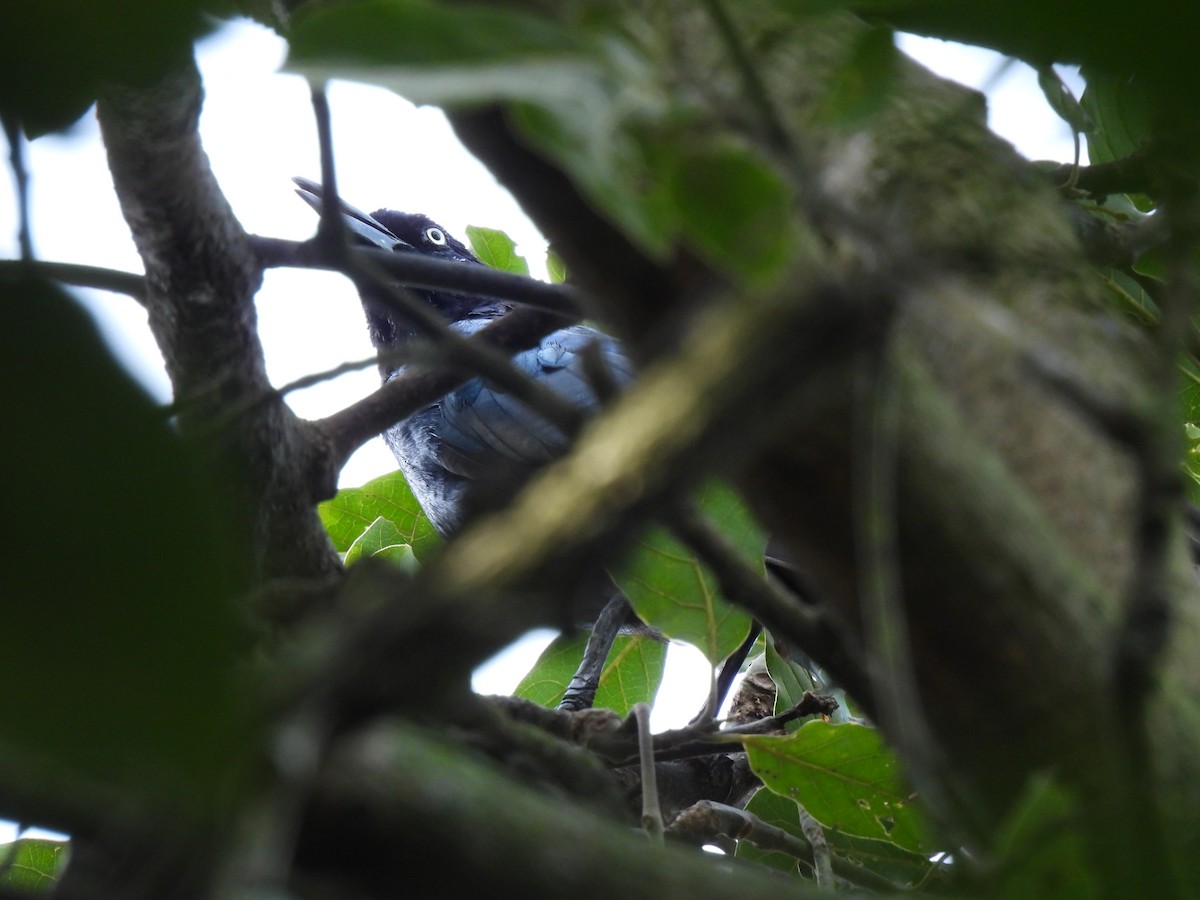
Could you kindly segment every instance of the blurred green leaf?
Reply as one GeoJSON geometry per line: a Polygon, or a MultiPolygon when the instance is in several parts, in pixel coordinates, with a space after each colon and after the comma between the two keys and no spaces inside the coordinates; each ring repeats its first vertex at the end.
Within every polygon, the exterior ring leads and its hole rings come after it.
{"type": "Polygon", "coordinates": [[[381,516],[375,519],[351,545],[345,553],[344,565],[349,566],[364,557],[385,559],[412,573],[419,569],[419,564],[411,547],[395,524],[381,516]]]}
{"type": "Polygon", "coordinates": [[[547,249],[546,256],[546,265],[550,281],[555,284],[559,284],[566,281],[567,273],[565,264],[561,257],[551,249],[547,249]]]}
{"type": "Polygon", "coordinates": [[[799,803],[826,828],[860,837],[888,841],[914,853],[930,853],[934,851],[912,793],[904,784],[895,755],[885,746],[877,730],[857,724],[834,725],[815,720],[804,725],[796,734],[784,737],[752,736],[744,741],[752,769],[770,790],[799,803]]]}
{"type": "MultiPolygon", "coordinates": [[[[664,641],[643,634],[622,634],[617,637],[602,673],[595,703],[596,708],[611,709],[624,717],[637,702],[652,703],[662,681],[667,645],[664,641]]],[[[587,634],[581,632],[569,637],[561,636],[551,643],[515,690],[514,695],[550,708],[558,704],[581,661],[587,634]]]]}
{"type": "Polygon", "coordinates": [[[1182,364],[1182,383],[1179,397],[1180,417],[1183,424],[1186,451],[1184,458],[1184,467],[1188,477],[1185,484],[1189,500],[1194,504],[1200,504],[1200,366],[1195,359],[1188,357],[1182,364]]]}
{"type": "Polygon", "coordinates": [[[1088,69],[1083,72],[1087,85],[1080,102],[1089,119],[1089,126],[1085,131],[1088,142],[1089,159],[1092,164],[1107,162],[1126,157],[1138,150],[1151,135],[1148,96],[1135,77],[1088,69]]]}
{"type": "Polygon", "coordinates": [[[441,539],[416,501],[401,472],[397,471],[372,480],[361,487],[343,489],[331,500],[321,503],[318,508],[323,523],[338,551],[345,553],[376,519],[384,518],[397,529],[400,543],[409,545],[418,560],[423,560],[426,554],[438,546],[441,539]]]}
{"type": "Polygon", "coordinates": [[[709,142],[682,149],[670,183],[670,195],[678,220],[692,243],[715,263],[733,274],[761,283],[780,273],[791,257],[795,237],[790,217],[791,191],[781,175],[749,148],[730,141],[709,142]]]}
{"type": "Polygon", "coordinates": [[[308,6],[296,15],[289,38],[289,53],[286,68],[322,81],[334,77],[358,79],[387,86],[416,103],[447,104],[501,99],[561,97],[572,90],[576,79],[593,77],[580,69],[579,43],[572,33],[547,19],[482,4],[438,4],[417,0],[361,0],[357,3],[308,6]]]}
{"type": "Polygon", "coordinates": [[[24,838],[9,844],[0,845],[0,887],[16,891],[42,894],[52,890],[69,860],[69,842],[55,840],[24,838]]]}
{"type": "Polygon", "coordinates": [[[192,42],[211,28],[214,20],[205,20],[200,12],[210,5],[202,0],[180,0],[168,4],[152,0],[6,0],[0,36],[0,116],[17,118],[31,137],[66,127],[80,117],[96,99],[103,84],[145,84],[161,76],[169,67],[190,57],[192,42]]]}
{"type": "Polygon", "coordinates": [[[650,253],[663,256],[669,251],[676,223],[661,202],[660,174],[648,160],[664,142],[662,134],[643,134],[639,130],[670,105],[654,70],[623,37],[609,33],[594,41],[586,26],[567,29],[542,18],[479,4],[436,4],[414,0],[370,0],[357,3],[309,7],[294,20],[287,68],[319,81],[335,77],[361,80],[391,89],[414,102],[448,105],[510,101],[509,119],[532,145],[565,168],[598,209],[615,220],[650,253]]]}
{"type": "MultiPolygon", "coordinates": [[[[692,643],[715,665],[735,650],[748,635],[751,621],[749,615],[721,599],[715,577],[695,556],[671,537],[665,529],[654,528],[635,541],[631,554],[613,574],[614,579],[641,619],[672,638],[692,643]]],[[[728,486],[714,481],[703,486],[696,494],[697,505],[724,533],[751,565],[761,569],[765,535],[737,495],[728,486]]]]}
{"type": "Polygon", "coordinates": [[[223,484],[173,432],[164,414],[114,360],[87,314],[58,288],[39,281],[0,282],[0,330],[11,349],[0,356],[0,380],[21,388],[0,395],[0,417],[20,428],[0,446],[4,471],[17,474],[0,493],[0,518],[6,534],[0,557],[6,576],[3,624],[0,630],[0,712],[6,754],[26,753],[40,762],[30,770],[31,789],[40,777],[49,791],[74,783],[102,783],[127,795],[142,789],[186,815],[208,810],[236,780],[250,744],[241,732],[243,710],[230,663],[244,637],[232,598],[249,583],[248,535],[239,534],[223,484]]]}
{"type": "Polygon", "coordinates": [[[852,46],[847,58],[835,76],[818,116],[823,121],[847,127],[857,126],[884,107],[895,87],[899,69],[900,53],[895,46],[893,30],[883,27],[872,27],[862,32],[852,46]]]}
{"type": "Polygon", "coordinates": [[[1118,269],[1108,268],[1097,271],[1102,283],[1115,303],[1117,309],[1131,316],[1140,323],[1147,325],[1157,322],[1159,317],[1159,310],[1152,296],[1130,275],[1118,269]]]}
{"type": "Polygon", "coordinates": [[[1070,793],[1044,775],[1034,775],[999,830],[995,848],[996,867],[994,888],[990,896],[1005,900],[1034,897],[1053,897],[1057,900],[1090,900],[1108,894],[1097,881],[1094,863],[1090,857],[1084,830],[1079,820],[1080,810],[1070,793]]]}
{"type": "Polygon", "coordinates": [[[500,230],[476,226],[468,226],[466,232],[472,249],[482,262],[490,267],[525,276],[530,274],[527,260],[515,252],[516,244],[506,233],[500,230]]]}
{"type": "MultiPolygon", "coordinates": [[[[898,888],[911,887],[923,882],[935,866],[927,856],[905,850],[890,842],[856,837],[826,826],[824,835],[834,855],[895,883],[898,888]]],[[[759,790],[747,805],[746,810],[768,824],[778,827],[805,841],[796,803],[769,790],[759,790]]],[[[737,856],[786,871],[794,871],[798,863],[795,859],[782,853],[766,851],[740,840],[737,850],[737,856]]]]}

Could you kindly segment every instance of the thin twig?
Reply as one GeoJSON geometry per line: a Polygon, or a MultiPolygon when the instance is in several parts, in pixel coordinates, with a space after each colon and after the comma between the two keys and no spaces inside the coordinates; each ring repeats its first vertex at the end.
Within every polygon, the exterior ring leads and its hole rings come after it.
{"type": "Polygon", "coordinates": [[[336,168],[332,142],[331,116],[324,82],[316,82],[311,87],[311,99],[318,132],[322,179],[321,206],[318,230],[318,240],[328,254],[336,259],[343,257],[348,246],[337,187],[336,168]]]}
{"type": "Polygon", "coordinates": [[[16,278],[24,274],[32,273],[67,284],[124,294],[143,304],[145,300],[145,279],[140,275],[123,271],[85,265],[37,260],[26,261],[0,260],[0,279],[16,278]]]}
{"type": "Polygon", "coordinates": [[[785,158],[794,160],[797,156],[795,144],[788,133],[766,86],[758,71],[757,63],[747,50],[735,24],[729,16],[721,0],[704,0],[704,5],[717,30],[718,34],[743,82],[747,98],[761,119],[766,137],[775,151],[785,158]]]}
{"type": "MultiPolygon", "coordinates": [[[[367,397],[313,424],[327,434],[331,443],[329,466],[334,475],[357,448],[399,421],[444,396],[480,373],[466,368],[422,367],[410,368],[367,397]]],[[[469,343],[476,347],[489,347],[507,362],[505,353],[512,354],[536,345],[541,338],[563,324],[561,318],[555,315],[527,310],[518,310],[499,319],[470,338],[469,343]]],[[[468,351],[460,350],[464,358],[468,351]]]]}
{"type": "MultiPolygon", "coordinates": [[[[520,305],[573,316],[598,317],[598,313],[577,288],[567,284],[553,284],[486,266],[464,265],[460,262],[412,253],[392,253],[378,248],[350,247],[351,256],[360,255],[388,273],[398,282],[408,287],[451,291],[455,293],[510,301],[520,305]]],[[[340,271],[341,262],[332,259],[313,241],[300,242],[254,235],[249,240],[264,268],[285,267],[319,269],[340,271]]]]}
{"type": "Polygon", "coordinates": [[[812,850],[814,879],[818,888],[832,890],[834,885],[831,850],[822,825],[797,802],[797,809],[800,827],[812,850]]]}
{"type": "Polygon", "coordinates": [[[1068,186],[1074,176],[1073,188],[1100,197],[1116,193],[1144,193],[1151,189],[1153,178],[1153,155],[1148,147],[1142,147],[1125,157],[1107,162],[1078,167],[1064,163],[1044,173],[1056,187],[1068,186]]]}
{"type": "Polygon", "coordinates": [[[28,174],[24,162],[24,135],[17,119],[13,116],[3,116],[3,125],[10,152],[10,163],[13,174],[17,197],[19,223],[18,238],[21,259],[26,262],[31,262],[34,258],[31,236],[29,201],[29,185],[28,174]]]}
{"type": "MultiPolygon", "coordinates": [[[[707,843],[722,835],[753,844],[762,850],[780,852],[793,857],[815,868],[816,863],[813,848],[805,838],[768,823],[747,811],[710,800],[702,800],[680,813],[667,829],[668,835],[683,838],[693,843],[707,843]]],[[[832,874],[857,886],[882,893],[893,894],[897,889],[898,885],[839,856],[830,854],[829,865],[832,874]]]]}
{"type": "Polygon", "coordinates": [[[658,791],[653,742],[649,719],[650,715],[649,706],[645,703],[636,703],[631,711],[637,723],[640,771],[641,775],[642,808],[641,823],[648,836],[653,842],[661,844],[663,840],[664,825],[658,791]]]}
{"type": "MultiPolygon", "coordinates": [[[[280,400],[289,394],[389,360],[411,357],[412,353],[391,352],[378,354],[359,360],[346,362],[322,371],[303,376],[276,388],[267,389],[240,399],[227,407],[219,417],[197,431],[197,435],[216,435],[231,427],[239,418],[267,404],[280,400]]],[[[195,391],[187,398],[176,401],[162,408],[162,415],[168,419],[183,413],[188,406],[215,392],[220,391],[224,382],[220,379],[199,391],[195,391]]]]}

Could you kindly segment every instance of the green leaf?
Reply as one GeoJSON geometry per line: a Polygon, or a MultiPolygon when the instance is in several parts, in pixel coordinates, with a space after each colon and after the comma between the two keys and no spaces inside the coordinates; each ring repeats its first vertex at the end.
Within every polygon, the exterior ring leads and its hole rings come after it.
{"type": "MultiPolygon", "coordinates": [[[[924,882],[935,865],[927,856],[905,850],[890,842],[857,837],[826,827],[824,831],[832,853],[850,863],[891,881],[899,888],[911,887],[924,882]]],[[[759,790],[747,805],[745,810],[768,824],[778,827],[799,838],[806,840],[799,821],[798,808],[794,801],[767,790],[759,790]]],[[[762,850],[745,841],[739,841],[736,856],[786,871],[795,871],[797,860],[780,852],[762,850]]]]}
{"type": "Polygon", "coordinates": [[[992,896],[1006,900],[1033,897],[1052,897],[1064,900],[1091,900],[1107,895],[1096,880],[1096,868],[1089,854],[1085,830],[1081,824],[1079,806],[1071,793],[1045,775],[1035,775],[1031,779],[998,833],[996,845],[996,874],[992,896]]]}
{"type": "Polygon", "coordinates": [[[1195,359],[1189,357],[1184,360],[1181,367],[1183,379],[1179,397],[1180,417],[1183,424],[1186,451],[1184,458],[1184,467],[1188,477],[1186,484],[1189,500],[1200,505],[1200,366],[1195,359]]]}
{"type": "Polygon", "coordinates": [[[36,759],[23,790],[61,792],[64,784],[100,782],[136,803],[141,790],[172,804],[181,821],[223,800],[252,744],[243,733],[243,709],[233,670],[247,609],[233,601],[250,583],[249,535],[240,532],[226,484],[170,426],[164,413],[113,357],[88,314],[59,289],[40,281],[0,282],[0,335],[29,352],[0,354],[0,383],[22,386],[0,397],[0,417],[20,426],[20,438],[0,444],[2,470],[16,474],[0,493],[0,519],[7,539],[0,544],[0,565],[6,573],[0,643],[0,710],[6,753],[12,759],[36,759]]]}
{"type": "Polygon", "coordinates": [[[46,893],[54,888],[69,859],[69,842],[43,839],[24,838],[9,844],[0,845],[0,888],[4,888],[33,893],[46,893]]]}
{"type": "Polygon", "coordinates": [[[1134,76],[1113,74],[1105,71],[1095,71],[1089,67],[1084,70],[1087,86],[1080,102],[1089,119],[1090,127],[1086,129],[1090,162],[1096,164],[1123,158],[1137,151],[1152,134],[1148,109],[1149,96],[1134,76]]]}
{"type": "MultiPolygon", "coordinates": [[[[611,709],[624,717],[637,702],[652,703],[661,683],[667,647],[665,642],[644,634],[622,634],[617,637],[602,673],[595,703],[596,708],[611,709]]],[[[514,695],[550,708],[558,704],[581,661],[587,637],[585,633],[578,633],[570,637],[562,636],[551,643],[515,690],[514,695]]]]}
{"type": "Polygon", "coordinates": [[[1133,277],[1118,269],[1109,268],[1097,270],[1101,281],[1114,301],[1117,309],[1131,316],[1140,323],[1149,325],[1158,321],[1159,311],[1153,298],[1133,277]]]}
{"type": "Polygon", "coordinates": [[[381,558],[394,563],[411,573],[416,571],[419,565],[411,546],[394,523],[381,516],[375,519],[349,547],[345,554],[344,563],[348,567],[363,557],[381,558]]]}
{"type": "Polygon", "coordinates": [[[579,52],[579,43],[570,31],[546,19],[480,4],[437,4],[416,0],[365,0],[356,3],[311,6],[297,14],[290,35],[287,68],[321,81],[334,77],[353,78],[383,85],[417,103],[449,104],[507,99],[559,98],[573,90],[576,80],[593,78],[579,52]]]}
{"type": "Polygon", "coordinates": [[[375,479],[358,488],[342,489],[334,498],[319,505],[318,510],[323,523],[338,551],[345,553],[358,538],[379,518],[385,519],[397,529],[398,537],[397,543],[408,544],[418,560],[423,560],[428,553],[440,544],[440,537],[418,504],[402,474],[398,471],[375,479]]]}
{"type": "Polygon", "coordinates": [[[810,672],[799,663],[784,657],[780,654],[773,641],[768,638],[766,642],[766,661],[767,669],[777,687],[775,710],[776,715],[797,706],[806,691],[815,691],[817,687],[810,672]]]}
{"type": "Polygon", "coordinates": [[[790,217],[791,191],[783,177],[751,149],[729,140],[720,140],[682,148],[669,183],[670,197],[677,219],[691,243],[715,263],[733,274],[761,284],[780,273],[792,257],[795,237],[790,217]]]}
{"type": "MultiPolygon", "coordinates": [[[[851,703],[844,690],[832,684],[819,680],[823,674],[819,669],[811,670],[803,664],[784,655],[769,634],[764,633],[765,659],[767,670],[777,687],[774,710],[775,714],[781,714],[795,707],[802,700],[805,691],[816,691],[832,696],[838,703],[837,709],[827,716],[827,720],[834,723],[847,722],[852,714],[851,703]]],[[[794,720],[785,727],[788,732],[795,732],[803,725],[805,720],[794,720]]]]}
{"type": "Polygon", "coordinates": [[[1037,78],[1039,87],[1053,111],[1077,133],[1084,133],[1092,126],[1092,122],[1082,106],[1051,65],[1044,65],[1037,68],[1037,78]]]}
{"type": "Polygon", "coordinates": [[[204,18],[200,11],[211,4],[196,0],[163,3],[158,0],[5,0],[4,27],[0,29],[0,116],[16,118],[31,137],[67,127],[89,108],[105,84],[148,84],[158,80],[173,65],[190,58],[193,41],[212,28],[216,18],[204,18]]]}
{"type": "Polygon", "coordinates": [[[436,4],[415,0],[371,0],[350,4],[311,5],[296,16],[291,33],[287,68],[320,82],[337,76],[378,84],[416,102],[450,106],[508,101],[509,119],[531,145],[564,168],[599,211],[613,219],[648,252],[663,258],[671,251],[676,226],[669,207],[661,202],[660,174],[648,161],[663,143],[661,134],[646,133],[672,103],[660,82],[657,70],[643,58],[627,36],[590,29],[594,21],[563,27],[543,18],[485,5],[436,4]]]}
{"type": "Polygon", "coordinates": [[[834,725],[815,720],[804,725],[796,734],[785,737],[751,736],[744,741],[752,769],[770,790],[799,803],[826,828],[860,837],[888,841],[909,851],[926,854],[935,850],[926,835],[927,831],[911,791],[904,785],[897,760],[875,729],[855,724],[834,725]]]}
{"type": "Polygon", "coordinates": [[[546,256],[546,266],[550,281],[556,284],[560,284],[566,281],[567,273],[565,264],[561,257],[551,249],[547,249],[546,256]]]}
{"type": "MultiPolygon", "coordinates": [[[[671,537],[665,529],[654,528],[635,541],[631,554],[613,574],[614,580],[643,621],[657,628],[670,637],[693,644],[715,665],[735,650],[748,635],[751,621],[749,615],[725,601],[719,594],[715,576],[690,552],[671,537]]],[[[761,569],[765,535],[735,493],[725,485],[714,481],[705,485],[697,494],[697,504],[708,517],[721,526],[726,536],[749,563],[761,569]]]]}
{"type": "Polygon", "coordinates": [[[821,121],[846,127],[858,126],[886,105],[896,84],[901,54],[895,46],[893,30],[883,27],[872,27],[862,32],[854,42],[846,60],[836,74],[818,116],[821,121]]]}
{"type": "Polygon", "coordinates": [[[472,225],[467,227],[466,232],[473,251],[485,265],[497,269],[525,276],[530,274],[527,260],[515,252],[516,244],[504,231],[472,225]]]}

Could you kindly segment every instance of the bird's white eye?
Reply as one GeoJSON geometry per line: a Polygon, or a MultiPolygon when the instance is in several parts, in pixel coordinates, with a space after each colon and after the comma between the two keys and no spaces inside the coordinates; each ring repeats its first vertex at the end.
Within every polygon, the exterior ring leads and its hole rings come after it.
{"type": "Polygon", "coordinates": [[[424,237],[432,244],[439,246],[445,246],[447,243],[446,235],[440,228],[434,227],[429,227],[424,232],[424,237]]]}

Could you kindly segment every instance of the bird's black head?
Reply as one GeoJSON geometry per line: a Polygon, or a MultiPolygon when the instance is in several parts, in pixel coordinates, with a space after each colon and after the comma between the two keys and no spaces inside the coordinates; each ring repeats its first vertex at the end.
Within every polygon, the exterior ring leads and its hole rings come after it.
{"type": "MultiPolygon", "coordinates": [[[[369,215],[341,201],[340,205],[343,221],[352,238],[361,244],[400,253],[414,253],[474,265],[483,264],[467,246],[447,233],[445,229],[427,216],[386,209],[377,210],[369,215]]],[[[363,293],[362,298],[372,342],[379,348],[393,347],[413,338],[414,327],[388,298],[363,293]]],[[[506,313],[512,305],[500,301],[436,290],[412,288],[412,292],[436,309],[450,323],[470,318],[493,317],[506,313]]],[[[317,182],[295,177],[298,195],[316,211],[320,213],[322,190],[317,182]]]]}
{"type": "MultiPolygon", "coordinates": [[[[415,253],[467,264],[484,265],[473,252],[428,216],[385,209],[379,209],[369,215],[371,219],[401,241],[392,250],[397,253],[415,253]]],[[[454,322],[472,318],[493,317],[507,313],[512,305],[502,301],[430,289],[410,288],[411,291],[440,312],[447,321],[454,322]]],[[[402,314],[390,303],[364,295],[363,301],[373,342],[379,347],[393,346],[412,338],[412,333],[402,314]]]]}
{"type": "MultiPolygon", "coordinates": [[[[370,214],[371,218],[383,226],[393,235],[420,253],[458,261],[477,263],[481,262],[470,249],[451,235],[440,225],[425,215],[401,212],[387,209],[379,209],[370,214]]],[[[396,252],[402,252],[407,248],[395,247],[396,252]]]]}

